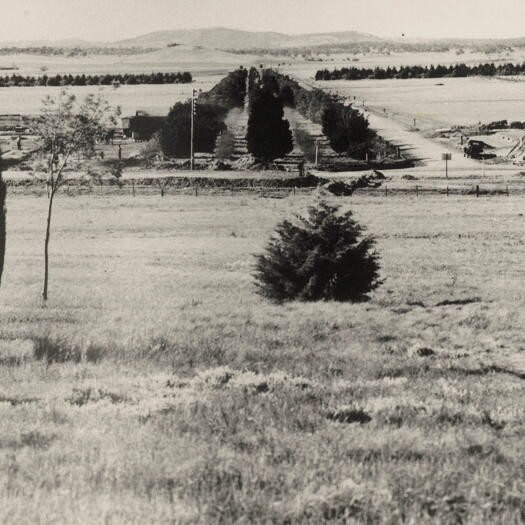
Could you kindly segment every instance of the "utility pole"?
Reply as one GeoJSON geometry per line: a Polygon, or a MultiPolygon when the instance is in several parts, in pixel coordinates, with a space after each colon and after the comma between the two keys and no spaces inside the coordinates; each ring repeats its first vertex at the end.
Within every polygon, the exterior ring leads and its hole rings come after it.
{"type": "Polygon", "coordinates": [[[315,164],[316,168],[318,166],[319,154],[319,139],[316,139],[315,144],[315,164]]]}
{"type": "Polygon", "coordinates": [[[442,154],[442,160],[446,161],[445,162],[445,173],[447,180],[448,178],[448,161],[452,159],[452,155],[449,153],[446,153],[442,154]]]}
{"type": "Polygon", "coordinates": [[[196,111],[196,92],[194,88],[192,91],[191,103],[190,138],[190,170],[193,171],[194,167],[194,122],[196,111]]]}

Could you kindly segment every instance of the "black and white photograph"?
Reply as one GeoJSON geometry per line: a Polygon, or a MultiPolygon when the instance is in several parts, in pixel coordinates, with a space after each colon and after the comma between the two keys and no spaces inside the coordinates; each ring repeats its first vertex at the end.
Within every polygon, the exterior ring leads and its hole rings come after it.
{"type": "Polygon", "coordinates": [[[525,525],[525,0],[0,0],[0,525],[525,525]]]}

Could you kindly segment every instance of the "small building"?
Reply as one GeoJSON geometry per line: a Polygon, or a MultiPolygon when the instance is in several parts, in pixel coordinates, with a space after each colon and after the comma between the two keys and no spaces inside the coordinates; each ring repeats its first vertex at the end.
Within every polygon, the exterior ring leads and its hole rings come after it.
{"type": "Polygon", "coordinates": [[[167,117],[159,116],[151,116],[142,111],[137,111],[134,116],[124,117],[122,119],[122,127],[124,135],[129,138],[132,138],[137,141],[147,141],[158,131],[163,127],[167,117]]]}

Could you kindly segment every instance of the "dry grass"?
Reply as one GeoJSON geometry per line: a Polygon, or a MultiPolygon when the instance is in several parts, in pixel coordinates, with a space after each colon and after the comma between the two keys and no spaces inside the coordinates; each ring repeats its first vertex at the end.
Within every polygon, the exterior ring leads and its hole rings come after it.
{"type": "Polygon", "coordinates": [[[52,241],[51,296],[47,309],[39,304],[45,199],[14,196],[8,203],[8,259],[1,292],[0,323],[0,467],[0,523],[375,523],[522,523],[525,519],[525,465],[522,442],[525,417],[523,379],[505,367],[508,359],[519,360],[524,326],[522,198],[424,198],[356,196],[345,201],[377,237],[386,282],[367,303],[352,305],[335,303],[271,305],[253,293],[252,254],[261,250],[276,222],[308,204],[306,196],[279,200],[245,197],[60,197],[52,241]],[[32,359],[33,348],[40,349],[42,360],[32,359]]]}
{"type": "Polygon", "coordinates": [[[509,123],[520,118],[521,112],[519,96],[523,89],[523,81],[511,81],[505,78],[469,77],[463,78],[372,80],[348,81],[327,81],[318,83],[319,87],[336,90],[340,94],[351,98],[356,97],[355,105],[359,108],[364,100],[367,107],[382,113],[385,107],[390,116],[411,125],[414,117],[417,119],[417,127],[422,130],[433,129],[457,125],[475,125],[479,122],[486,123],[496,120],[508,119],[509,123]]]}

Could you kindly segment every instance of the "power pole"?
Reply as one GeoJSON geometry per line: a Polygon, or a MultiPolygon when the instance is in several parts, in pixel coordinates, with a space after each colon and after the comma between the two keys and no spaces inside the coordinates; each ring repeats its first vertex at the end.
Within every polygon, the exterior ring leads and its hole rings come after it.
{"type": "Polygon", "coordinates": [[[196,111],[196,93],[197,93],[195,89],[192,90],[191,105],[191,121],[190,128],[191,126],[190,135],[190,170],[193,171],[194,167],[194,122],[196,111]]]}
{"type": "Polygon", "coordinates": [[[444,153],[443,155],[442,153],[442,160],[446,161],[445,162],[445,173],[447,180],[448,178],[448,161],[452,159],[452,154],[448,153],[444,153]]]}
{"type": "Polygon", "coordinates": [[[319,139],[316,139],[315,144],[315,164],[316,168],[318,166],[319,154],[319,139]]]}

